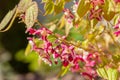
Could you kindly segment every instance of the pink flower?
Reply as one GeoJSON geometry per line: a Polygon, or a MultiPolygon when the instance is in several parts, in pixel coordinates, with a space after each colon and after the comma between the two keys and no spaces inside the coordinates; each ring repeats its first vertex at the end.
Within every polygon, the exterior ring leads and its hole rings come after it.
{"type": "Polygon", "coordinates": [[[93,7],[90,11],[90,16],[89,17],[90,19],[94,19],[94,18],[100,21],[101,19],[102,21],[101,13],[102,15],[102,9],[97,9],[96,11],[93,7]]]}
{"type": "Polygon", "coordinates": [[[92,80],[93,77],[89,74],[85,72],[80,73],[84,76],[88,77],[90,80],[92,80]]]}
{"type": "Polygon", "coordinates": [[[62,63],[64,67],[67,67],[69,63],[68,60],[64,60],[62,63]]]}
{"type": "Polygon", "coordinates": [[[116,3],[120,3],[120,0],[114,0],[115,2],[116,3]]]}
{"type": "Polygon", "coordinates": [[[97,76],[97,73],[95,69],[91,67],[84,67],[84,72],[82,72],[82,75],[89,78],[91,80],[97,76]]]}
{"type": "Polygon", "coordinates": [[[117,38],[120,34],[120,30],[117,31],[113,33],[116,35],[117,38]]]}
{"type": "Polygon", "coordinates": [[[83,60],[82,56],[78,55],[76,55],[73,62],[75,64],[77,64],[79,61],[84,62],[84,58],[83,60]]]}
{"type": "Polygon", "coordinates": [[[104,4],[104,0],[91,0],[91,4],[92,3],[94,7],[99,6],[104,4]]]}
{"type": "Polygon", "coordinates": [[[59,56],[61,55],[56,52],[53,53],[53,58],[56,58],[61,57],[59,56]]]}
{"type": "Polygon", "coordinates": [[[52,52],[52,43],[51,43],[47,41],[45,41],[44,44],[44,49],[46,53],[48,53],[52,52]]]}
{"type": "Polygon", "coordinates": [[[114,27],[114,29],[115,29],[117,30],[113,33],[116,35],[117,38],[120,34],[120,28],[119,30],[120,26],[120,18],[117,23],[114,27]]]}
{"type": "Polygon", "coordinates": [[[46,37],[50,34],[52,34],[52,32],[46,28],[44,27],[38,29],[37,30],[32,28],[31,28],[26,31],[30,33],[28,34],[34,35],[41,36],[41,39],[47,41],[47,38],[46,37]]]}
{"type": "Polygon", "coordinates": [[[30,28],[29,28],[25,31],[28,32],[30,32],[28,33],[33,35],[36,31],[36,29],[30,28]]]}
{"type": "Polygon", "coordinates": [[[81,69],[80,68],[79,64],[76,64],[69,69],[73,72],[77,72],[81,69]]]}
{"type": "Polygon", "coordinates": [[[97,52],[95,53],[83,53],[83,58],[85,62],[85,66],[94,67],[98,61],[98,63],[100,63],[100,59],[97,52]]]}

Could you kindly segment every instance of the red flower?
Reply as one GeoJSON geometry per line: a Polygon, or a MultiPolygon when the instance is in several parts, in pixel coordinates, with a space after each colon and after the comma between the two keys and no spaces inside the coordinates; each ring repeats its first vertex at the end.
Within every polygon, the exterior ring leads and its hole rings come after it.
{"type": "Polygon", "coordinates": [[[63,64],[64,67],[67,67],[69,63],[67,60],[64,60],[62,64],[63,64]]]}

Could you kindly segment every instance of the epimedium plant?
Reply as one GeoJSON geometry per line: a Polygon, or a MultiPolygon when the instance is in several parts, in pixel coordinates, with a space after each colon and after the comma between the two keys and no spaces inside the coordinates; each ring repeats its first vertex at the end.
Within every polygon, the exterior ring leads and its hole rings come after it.
{"type": "Polygon", "coordinates": [[[119,42],[120,36],[119,38],[120,32],[120,0],[42,0],[41,4],[42,3],[44,4],[44,8],[45,12],[41,15],[45,16],[49,15],[54,17],[55,16],[61,14],[59,18],[57,18],[53,21],[47,22],[49,23],[44,23],[44,25],[37,19],[39,12],[41,12],[36,1],[28,0],[20,0],[19,4],[15,6],[15,8],[7,13],[0,24],[0,31],[3,32],[7,31],[12,25],[12,24],[16,17],[19,17],[21,22],[25,23],[26,25],[26,33],[30,33],[28,34],[32,36],[27,38],[29,42],[25,52],[26,55],[32,51],[35,51],[39,56],[39,58],[49,66],[51,66],[54,64],[58,64],[60,61],[62,65],[62,69],[59,76],[63,76],[66,72],[70,70],[72,72],[78,72],[86,78],[90,80],[95,80],[98,76],[104,79],[113,80],[118,80],[120,76],[119,74],[120,72],[120,53],[119,55],[120,49],[120,40],[119,42]],[[65,7],[66,4],[71,2],[72,3],[71,7],[65,7]],[[60,35],[58,31],[64,32],[60,35]]]}

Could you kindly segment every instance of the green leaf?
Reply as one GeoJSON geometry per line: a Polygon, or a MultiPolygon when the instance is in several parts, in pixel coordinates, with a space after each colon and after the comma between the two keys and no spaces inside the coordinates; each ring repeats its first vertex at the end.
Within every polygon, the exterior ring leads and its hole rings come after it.
{"type": "Polygon", "coordinates": [[[77,13],[80,18],[84,16],[90,8],[90,2],[88,2],[84,0],[79,0],[79,5],[78,6],[77,13]]]}
{"type": "Polygon", "coordinates": [[[45,11],[45,14],[44,15],[52,14],[54,10],[54,5],[53,0],[52,2],[51,0],[47,2],[44,7],[45,11]]]}
{"type": "Polygon", "coordinates": [[[39,54],[37,54],[34,52],[32,52],[26,56],[24,54],[25,51],[23,50],[18,51],[15,55],[15,59],[18,61],[25,63],[29,63],[29,66],[28,66],[31,71],[38,71],[40,69],[40,65],[38,63],[39,54]]]}
{"type": "Polygon", "coordinates": [[[108,79],[108,75],[106,70],[103,66],[103,68],[98,68],[97,71],[98,75],[103,78],[106,79],[108,79]]]}
{"type": "Polygon", "coordinates": [[[38,15],[38,6],[36,2],[32,2],[32,5],[26,10],[25,17],[25,23],[27,26],[27,28],[32,27],[37,19],[38,15]]]}
{"type": "Polygon", "coordinates": [[[63,77],[68,71],[69,70],[69,66],[66,67],[62,66],[62,69],[60,73],[59,72],[59,77],[63,77]]]}
{"type": "Polygon", "coordinates": [[[103,5],[103,9],[104,15],[103,16],[106,20],[110,21],[112,19],[114,19],[112,18],[116,15],[115,14],[113,7],[113,2],[110,0],[105,0],[105,4],[103,5]]]}
{"type": "Polygon", "coordinates": [[[65,17],[63,15],[59,21],[59,26],[58,26],[61,30],[65,25],[65,17]]]}
{"type": "Polygon", "coordinates": [[[68,36],[70,39],[71,41],[71,39],[75,41],[83,41],[84,39],[83,35],[80,33],[80,31],[81,27],[77,28],[73,27],[70,31],[69,36],[68,36]]]}
{"type": "Polygon", "coordinates": [[[106,68],[102,67],[104,68],[98,68],[97,71],[98,75],[105,79],[110,80],[118,80],[118,73],[117,69],[110,68],[106,68]]]}
{"type": "Polygon", "coordinates": [[[27,8],[31,5],[32,1],[33,0],[20,0],[19,4],[18,5],[18,12],[21,13],[25,12],[27,8]]]}
{"type": "Polygon", "coordinates": [[[95,27],[95,26],[98,22],[98,20],[94,19],[92,19],[91,22],[91,27],[95,27]]]}
{"type": "Polygon", "coordinates": [[[3,32],[8,30],[12,25],[14,20],[15,20],[17,13],[16,11],[17,7],[13,8],[15,9],[9,11],[3,19],[0,24],[0,31],[3,32]],[[8,26],[8,27],[5,26],[9,25],[8,26]],[[3,29],[4,29],[4,30],[3,31],[3,29]]]}
{"type": "Polygon", "coordinates": [[[109,68],[107,71],[108,76],[108,80],[118,80],[118,71],[115,69],[109,68]]]}
{"type": "Polygon", "coordinates": [[[87,49],[89,40],[87,38],[84,42],[83,40],[81,47],[82,45],[82,47],[87,49]]]}
{"type": "Polygon", "coordinates": [[[65,1],[64,0],[60,0],[60,2],[55,5],[54,8],[55,14],[57,14],[61,12],[62,12],[63,8],[64,10],[65,1]]]}
{"type": "Polygon", "coordinates": [[[28,44],[25,50],[25,55],[28,55],[31,51],[31,46],[28,42],[28,44]]]}
{"type": "Polygon", "coordinates": [[[118,5],[115,4],[116,7],[115,10],[116,8],[116,13],[120,13],[120,4],[116,4],[118,5]]]}
{"type": "Polygon", "coordinates": [[[102,32],[105,30],[105,26],[102,26],[102,25],[98,27],[95,27],[95,32],[98,34],[104,33],[102,32]]]}

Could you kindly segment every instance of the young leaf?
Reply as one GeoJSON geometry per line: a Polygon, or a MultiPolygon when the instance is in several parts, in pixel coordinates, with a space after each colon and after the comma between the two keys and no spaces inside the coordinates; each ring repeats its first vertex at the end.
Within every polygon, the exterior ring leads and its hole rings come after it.
{"type": "Polygon", "coordinates": [[[46,11],[44,15],[51,14],[53,13],[54,9],[54,4],[52,0],[49,0],[45,5],[44,7],[45,11],[46,11]]]}
{"type": "Polygon", "coordinates": [[[59,77],[63,77],[68,71],[69,70],[69,66],[66,67],[62,66],[62,70],[61,71],[58,75],[59,77]]]}
{"type": "Polygon", "coordinates": [[[56,14],[57,14],[61,12],[64,8],[65,2],[64,0],[60,0],[60,2],[54,6],[55,15],[56,14]]]}
{"type": "Polygon", "coordinates": [[[59,28],[62,29],[65,25],[65,18],[66,17],[62,16],[59,22],[59,28]]]}
{"type": "Polygon", "coordinates": [[[107,71],[108,76],[108,80],[117,80],[118,78],[118,71],[115,69],[109,68],[107,71]]]}
{"type": "Polygon", "coordinates": [[[37,19],[38,15],[38,6],[36,2],[32,2],[32,5],[26,10],[25,17],[25,23],[27,26],[27,28],[32,27],[37,19]]]}
{"type": "Polygon", "coordinates": [[[0,32],[3,32],[8,30],[12,25],[12,24],[16,17],[17,13],[16,11],[17,7],[13,8],[15,9],[9,11],[3,19],[0,24],[0,32]],[[6,29],[5,27],[8,25],[8,27],[6,29]],[[4,29],[4,30],[3,31],[3,29],[4,29]]]}
{"type": "Polygon", "coordinates": [[[104,67],[102,68],[98,68],[97,71],[98,75],[103,78],[106,79],[108,79],[108,77],[106,69],[104,67]]]}
{"type": "Polygon", "coordinates": [[[79,5],[78,6],[77,13],[80,18],[84,16],[90,8],[90,2],[88,2],[84,0],[79,0],[79,5]]]}
{"type": "Polygon", "coordinates": [[[68,23],[68,21],[65,25],[65,32],[66,36],[68,36],[70,31],[73,26],[72,23],[68,23]]]}
{"type": "Polygon", "coordinates": [[[104,14],[103,17],[107,20],[109,21],[114,17],[115,13],[112,9],[113,9],[113,5],[112,1],[106,0],[105,0],[105,4],[103,6],[103,10],[104,14]]]}
{"type": "Polygon", "coordinates": [[[21,13],[25,12],[28,7],[29,7],[32,2],[32,0],[20,0],[19,4],[18,5],[18,12],[21,13]]]}
{"type": "Polygon", "coordinates": [[[31,51],[31,46],[28,42],[28,44],[25,51],[25,55],[28,55],[31,51]]]}

